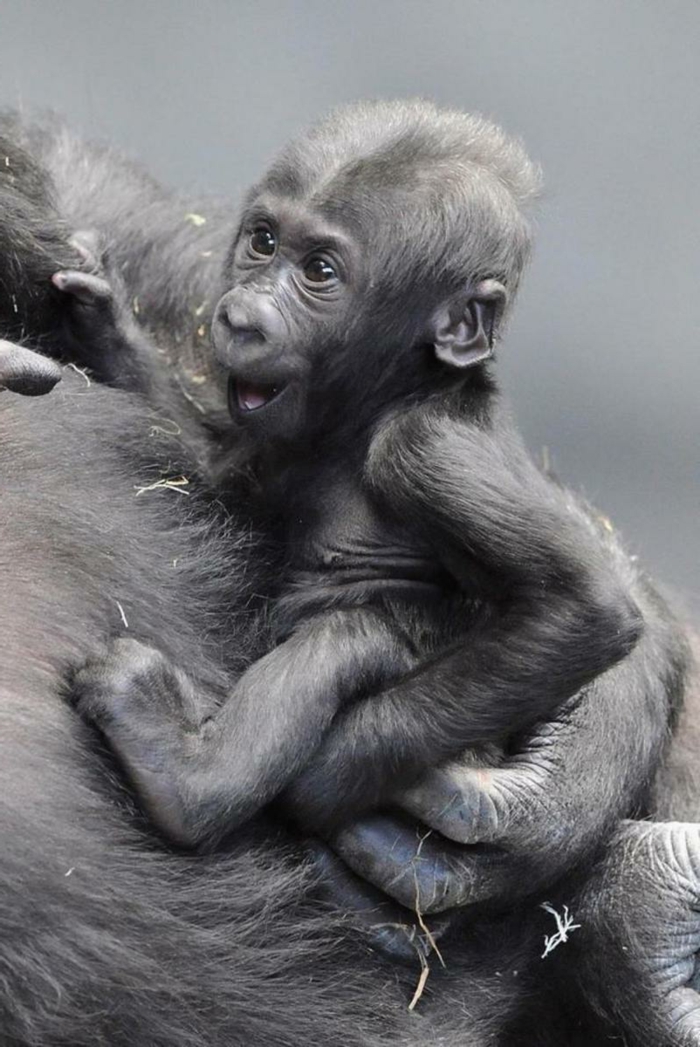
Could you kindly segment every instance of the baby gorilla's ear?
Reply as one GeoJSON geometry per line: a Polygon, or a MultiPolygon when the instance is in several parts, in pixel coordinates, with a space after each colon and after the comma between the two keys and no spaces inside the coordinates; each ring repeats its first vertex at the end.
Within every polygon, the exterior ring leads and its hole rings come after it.
{"type": "Polygon", "coordinates": [[[442,303],[434,313],[430,323],[430,340],[434,343],[435,354],[438,359],[452,368],[464,369],[482,362],[492,356],[495,333],[505,307],[507,295],[504,286],[494,278],[481,281],[462,295],[442,303]]]}

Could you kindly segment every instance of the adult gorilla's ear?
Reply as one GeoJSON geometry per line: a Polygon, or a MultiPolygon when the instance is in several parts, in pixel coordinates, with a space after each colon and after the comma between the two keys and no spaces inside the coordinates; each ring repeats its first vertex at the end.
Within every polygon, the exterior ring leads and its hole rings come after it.
{"type": "Polygon", "coordinates": [[[468,291],[466,298],[462,295],[438,307],[431,320],[431,336],[436,357],[448,366],[459,369],[467,368],[486,360],[492,355],[495,333],[506,304],[507,294],[504,286],[496,279],[487,279],[480,282],[468,291]]]}

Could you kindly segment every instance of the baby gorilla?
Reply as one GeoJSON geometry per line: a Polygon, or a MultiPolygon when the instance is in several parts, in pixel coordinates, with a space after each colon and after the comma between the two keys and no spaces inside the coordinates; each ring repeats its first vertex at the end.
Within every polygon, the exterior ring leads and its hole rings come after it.
{"type": "MultiPolygon", "coordinates": [[[[240,435],[238,461],[255,519],[283,553],[272,618],[277,645],[242,676],[221,708],[193,730],[193,711],[204,697],[160,653],[132,640],[118,641],[104,660],[83,666],[73,681],[76,705],[105,734],[160,830],[184,846],[211,845],[282,791],[303,826],[327,835],[351,815],[388,805],[397,789],[475,745],[506,744],[569,701],[586,702],[585,686],[631,652],[641,633],[639,612],[628,596],[633,570],[593,515],[536,469],[502,409],[486,365],[529,253],[530,235],[524,209],[537,188],[537,174],[518,145],[485,121],[421,104],[376,104],[343,109],[289,147],[250,195],[230,254],[212,332],[216,355],[230,371],[230,413],[240,435]]],[[[650,720],[647,759],[658,753],[669,710],[665,700],[643,715],[650,720]]],[[[591,776],[611,774],[584,732],[582,760],[591,776]]],[[[623,773],[610,794],[611,819],[619,812],[623,773]]]]}

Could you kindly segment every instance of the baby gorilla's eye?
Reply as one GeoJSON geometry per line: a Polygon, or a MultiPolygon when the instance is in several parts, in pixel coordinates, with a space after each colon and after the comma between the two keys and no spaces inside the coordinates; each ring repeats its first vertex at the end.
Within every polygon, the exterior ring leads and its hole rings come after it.
{"type": "Polygon", "coordinates": [[[252,233],[249,241],[251,249],[257,254],[268,257],[272,256],[275,252],[277,244],[276,238],[269,228],[265,227],[258,227],[252,233]]]}
{"type": "Polygon", "coordinates": [[[310,259],[306,264],[304,270],[304,275],[307,280],[314,283],[326,283],[331,281],[337,279],[337,274],[334,268],[323,258],[319,256],[310,259]]]}

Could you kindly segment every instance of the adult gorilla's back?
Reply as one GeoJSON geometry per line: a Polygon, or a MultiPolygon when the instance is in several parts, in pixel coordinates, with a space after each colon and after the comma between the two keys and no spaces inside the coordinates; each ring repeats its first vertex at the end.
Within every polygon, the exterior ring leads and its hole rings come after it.
{"type": "MultiPolygon", "coordinates": [[[[215,1047],[226,1044],[314,1044],[431,1043],[436,1028],[406,1011],[407,996],[360,942],[348,940],[348,929],[305,900],[306,872],[283,853],[284,837],[261,823],[237,837],[226,854],[193,857],[169,851],[143,827],[94,737],[64,701],[61,692],[65,671],[119,629],[123,613],[133,634],[152,638],[181,663],[215,682],[223,664],[223,635],[242,661],[251,648],[245,618],[236,621],[230,604],[244,595],[236,540],[216,538],[188,499],[167,488],[136,495],[134,486],[152,481],[157,452],[138,450],[153,419],[134,398],[86,382],[68,370],[58,391],[40,402],[3,397],[0,403],[0,748],[0,1042],[7,1047],[108,1044],[112,1047],[215,1047]],[[226,631],[216,630],[216,614],[226,621],[226,631]]],[[[469,979],[469,999],[477,1025],[481,1009],[477,984],[469,979]]],[[[176,455],[164,437],[161,453],[176,455]]],[[[483,1022],[492,1006],[485,994],[483,1022]]],[[[446,1025],[464,1017],[443,1015],[446,1025]]]]}

